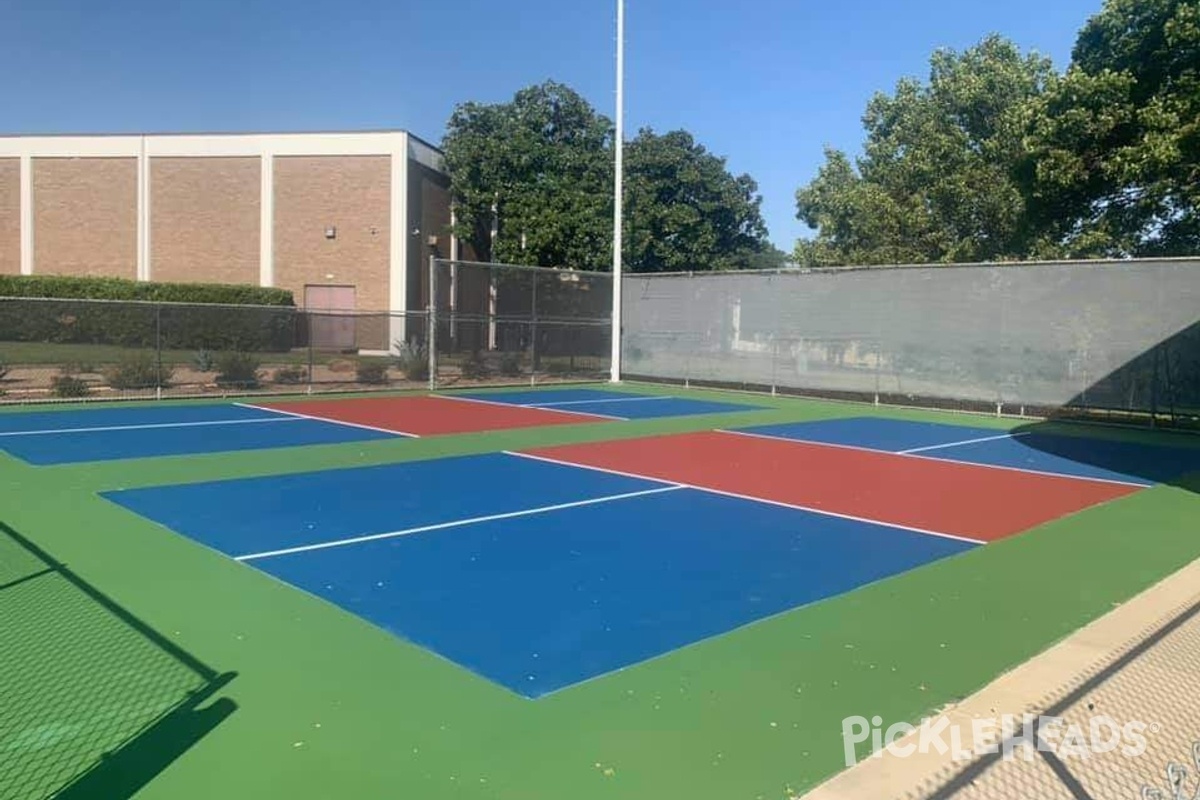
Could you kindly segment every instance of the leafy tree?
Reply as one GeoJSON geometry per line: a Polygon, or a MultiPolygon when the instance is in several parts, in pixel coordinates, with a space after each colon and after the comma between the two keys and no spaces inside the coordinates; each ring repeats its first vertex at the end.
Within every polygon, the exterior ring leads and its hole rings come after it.
{"type": "MultiPolygon", "coordinates": [[[[613,172],[612,125],[569,87],[549,82],[519,91],[511,102],[492,105],[465,103],[454,111],[443,146],[456,204],[457,234],[469,242],[480,259],[601,270],[611,265],[613,172]],[[500,220],[492,247],[492,220],[500,220]]],[[[660,135],[644,129],[627,146],[625,166],[627,266],[634,271],[733,269],[761,264],[768,247],[756,184],[748,175],[732,176],[722,159],[710,153],[684,130],[660,135]]]]}
{"type": "Polygon", "coordinates": [[[779,270],[791,266],[792,255],[767,242],[761,251],[748,255],[745,266],[750,269],[761,270],[779,270]]]}
{"type": "Polygon", "coordinates": [[[1110,0],[1080,31],[1070,68],[1030,110],[1030,152],[1024,172],[1042,245],[1060,246],[1075,255],[1150,255],[1195,253],[1200,247],[1200,29],[1200,5],[1194,0],[1110,0]]]}
{"type": "Polygon", "coordinates": [[[480,259],[557,266],[602,267],[611,248],[611,170],[606,155],[613,125],[573,90],[554,81],[520,90],[511,102],[491,105],[465,103],[454,110],[443,145],[446,166],[451,175],[459,236],[468,241],[480,259]],[[493,218],[500,220],[494,248],[491,239],[493,218]]]}
{"type": "Polygon", "coordinates": [[[708,152],[685,131],[675,131],[660,135],[644,128],[627,147],[626,173],[627,231],[627,263],[633,272],[736,269],[762,265],[759,257],[767,252],[766,230],[756,183],[749,175],[734,176],[728,172],[725,160],[708,152]]]}
{"type": "Polygon", "coordinates": [[[1054,74],[1049,61],[1037,55],[1023,55],[1014,44],[996,35],[965,51],[939,50],[932,56],[929,83],[902,79],[892,95],[878,94],[869,103],[863,120],[867,135],[863,156],[853,165],[845,153],[830,149],[816,179],[796,193],[798,217],[819,232],[814,240],[799,245],[795,257],[803,263],[880,263],[990,260],[1020,257],[1029,234],[1025,223],[1023,190],[1017,176],[1025,153],[1026,110],[1031,99],[1041,96],[1054,74]]]}

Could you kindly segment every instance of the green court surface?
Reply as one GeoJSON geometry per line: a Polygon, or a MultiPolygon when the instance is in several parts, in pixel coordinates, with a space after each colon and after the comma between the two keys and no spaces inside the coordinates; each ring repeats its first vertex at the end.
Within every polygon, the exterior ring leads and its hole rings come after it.
{"type": "MultiPolygon", "coordinates": [[[[1200,448],[1196,437],[1124,429],[1045,424],[804,400],[639,386],[637,391],[762,406],[749,413],[565,425],[462,435],[40,467],[0,454],[0,642],[5,654],[0,689],[0,797],[24,800],[49,796],[197,800],[201,798],[555,798],[661,798],[775,800],[799,794],[843,768],[842,719],[856,715],[913,721],[964,696],[1200,556],[1200,480],[1194,475],[1083,511],[1024,533],[777,616],[531,702],[318,599],[172,533],[99,497],[104,491],[407,461],[719,428],[867,416],[1006,429],[1035,426],[1077,435],[1200,448]]],[[[471,474],[464,474],[458,492],[472,493],[471,474]]]]}

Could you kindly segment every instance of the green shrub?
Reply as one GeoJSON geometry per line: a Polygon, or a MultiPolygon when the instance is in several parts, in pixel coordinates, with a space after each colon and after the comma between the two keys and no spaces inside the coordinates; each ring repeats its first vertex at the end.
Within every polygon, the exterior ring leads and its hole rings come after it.
{"type": "Polygon", "coordinates": [[[522,370],[521,357],[520,353],[505,353],[502,357],[500,363],[500,374],[507,377],[515,377],[521,375],[522,370]]]}
{"type": "Polygon", "coordinates": [[[65,344],[102,344],[134,348],[149,348],[259,351],[282,352],[298,346],[297,310],[289,305],[216,305],[194,301],[189,305],[156,305],[151,302],[99,302],[91,299],[69,298],[47,299],[5,296],[6,276],[0,277],[0,340],[65,344]]]}
{"type": "Polygon", "coordinates": [[[217,386],[224,388],[249,389],[258,388],[260,384],[259,368],[261,363],[257,357],[249,353],[230,352],[223,353],[217,357],[215,364],[217,372],[216,381],[217,386]]]}
{"type": "Polygon", "coordinates": [[[88,396],[90,392],[90,388],[86,382],[74,376],[64,374],[55,376],[51,380],[51,392],[53,396],[60,398],[76,398],[88,396]]]}
{"type": "Polygon", "coordinates": [[[411,381],[426,381],[429,377],[428,350],[423,346],[397,341],[396,346],[398,353],[395,359],[395,365],[405,378],[411,381]]]}
{"type": "Polygon", "coordinates": [[[295,385],[305,383],[308,378],[308,373],[306,369],[296,366],[286,366],[276,370],[272,378],[273,383],[284,385],[295,385]]]}
{"type": "Polygon", "coordinates": [[[210,351],[206,349],[200,349],[193,355],[192,362],[194,368],[199,372],[212,372],[215,368],[215,355],[210,351]]]}
{"type": "Polygon", "coordinates": [[[358,383],[375,385],[388,383],[389,379],[387,373],[388,366],[386,362],[380,361],[361,361],[357,363],[356,372],[356,379],[358,383]]]}
{"type": "Polygon", "coordinates": [[[34,276],[7,276],[0,276],[0,298],[39,298],[109,300],[127,300],[174,303],[274,306],[295,306],[291,291],[248,285],[222,284],[142,282],[117,278],[82,277],[38,275],[34,276]]]}
{"type": "Polygon", "coordinates": [[[477,350],[467,359],[460,364],[460,370],[463,377],[472,380],[477,380],[485,378],[490,374],[490,367],[477,350]]]}
{"type": "Polygon", "coordinates": [[[158,363],[157,359],[147,352],[125,356],[120,362],[106,370],[105,377],[110,387],[122,390],[161,388],[167,388],[173,373],[172,367],[158,363]]]}
{"type": "Polygon", "coordinates": [[[60,365],[60,372],[65,375],[77,375],[87,373],[95,373],[97,370],[95,365],[90,362],[74,361],[67,361],[60,365]]]}
{"type": "Polygon", "coordinates": [[[552,361],[546,363],[544,366],[546,373],[553,375],[563,375],[573,372],[573,367],[571,363],[566,361],[552,361]]]}

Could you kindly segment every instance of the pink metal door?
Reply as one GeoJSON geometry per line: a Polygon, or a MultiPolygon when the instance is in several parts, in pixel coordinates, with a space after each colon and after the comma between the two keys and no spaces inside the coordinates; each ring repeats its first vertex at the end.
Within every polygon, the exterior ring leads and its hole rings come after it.
{"type": "Polygon", "coordinates": [[[310,334],[312,346],[319,349],[352,350],[356,344],[354,311],[355,307],[355,286],[307,285],[305,289],[305,308],[310,314],[310,334]]]}

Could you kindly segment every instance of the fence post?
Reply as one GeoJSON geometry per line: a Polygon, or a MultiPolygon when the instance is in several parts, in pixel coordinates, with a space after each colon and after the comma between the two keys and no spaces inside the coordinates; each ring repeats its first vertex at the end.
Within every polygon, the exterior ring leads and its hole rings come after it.
{"type": "MultiPolygon", "coordinates": [[[[783,319],[784,315],[783,306],[784,289],[783,280],[778,272],[768,275],[768,285],[773,291],[773,297],[775,301],[772,311],[772,318],[770,322],[771,352],[771,397],[777,396],[778,392],[780,360],[780,332],[784,330],[783,319]]],[[[749,292],[739,292],[739,296],[743,296],[749,292]]]]}
{"type": "Polygon", "coordinates": [[[430,391],[435,391],[437,384],[436,327],[436,308],[437,304],[436,295],[436,255],[431,254],[429,258],[429,266],[426,343],[428,351],[428,387],[430,391]]]}
{"type": "Polygon", "coordinates": [[[495,268],[489,264],[487,268],[488,284],[487,315],[487,349],[492,352],[498,349],[497,315],[498,291],[495,268]]]}
{"type": "MultiPolygon", "coordinates": [[[[1161,346],[1155,346],[1152,351],[1152,370],[1150,390],[1150,428],[1157,428],[1158,408],[1159,404],[1158,400],[1159,396],[1158,388],[1159,380],[1159,365],[1161,346]]],[[[1132,402],[1128,405],[1133,406],[1132,402]]]]}
{"type": "Polygon", "coordinates": [[[540,358],[538,346],[538,272],[533,270],[532,274],[531,307],[531,367],[530,386],[536,385],[536,375],[540,366],[540,358]]]}
{"type": "Polygon", "coordinates": [[[157,400],[162,400],[163,369],[162,348],[161,305],[155,305],[156,319],[156,374],[155,387],[157,400]]]}
{"type": "Polygon", "coordinates": [[[306,309],[301,312],[307,340],[308,371],[307,390],[307,394],[311,395],[314,390],[314,377],[315,359],[314,346],[312,332],[312,319],[310,314],[306,309]]]}

